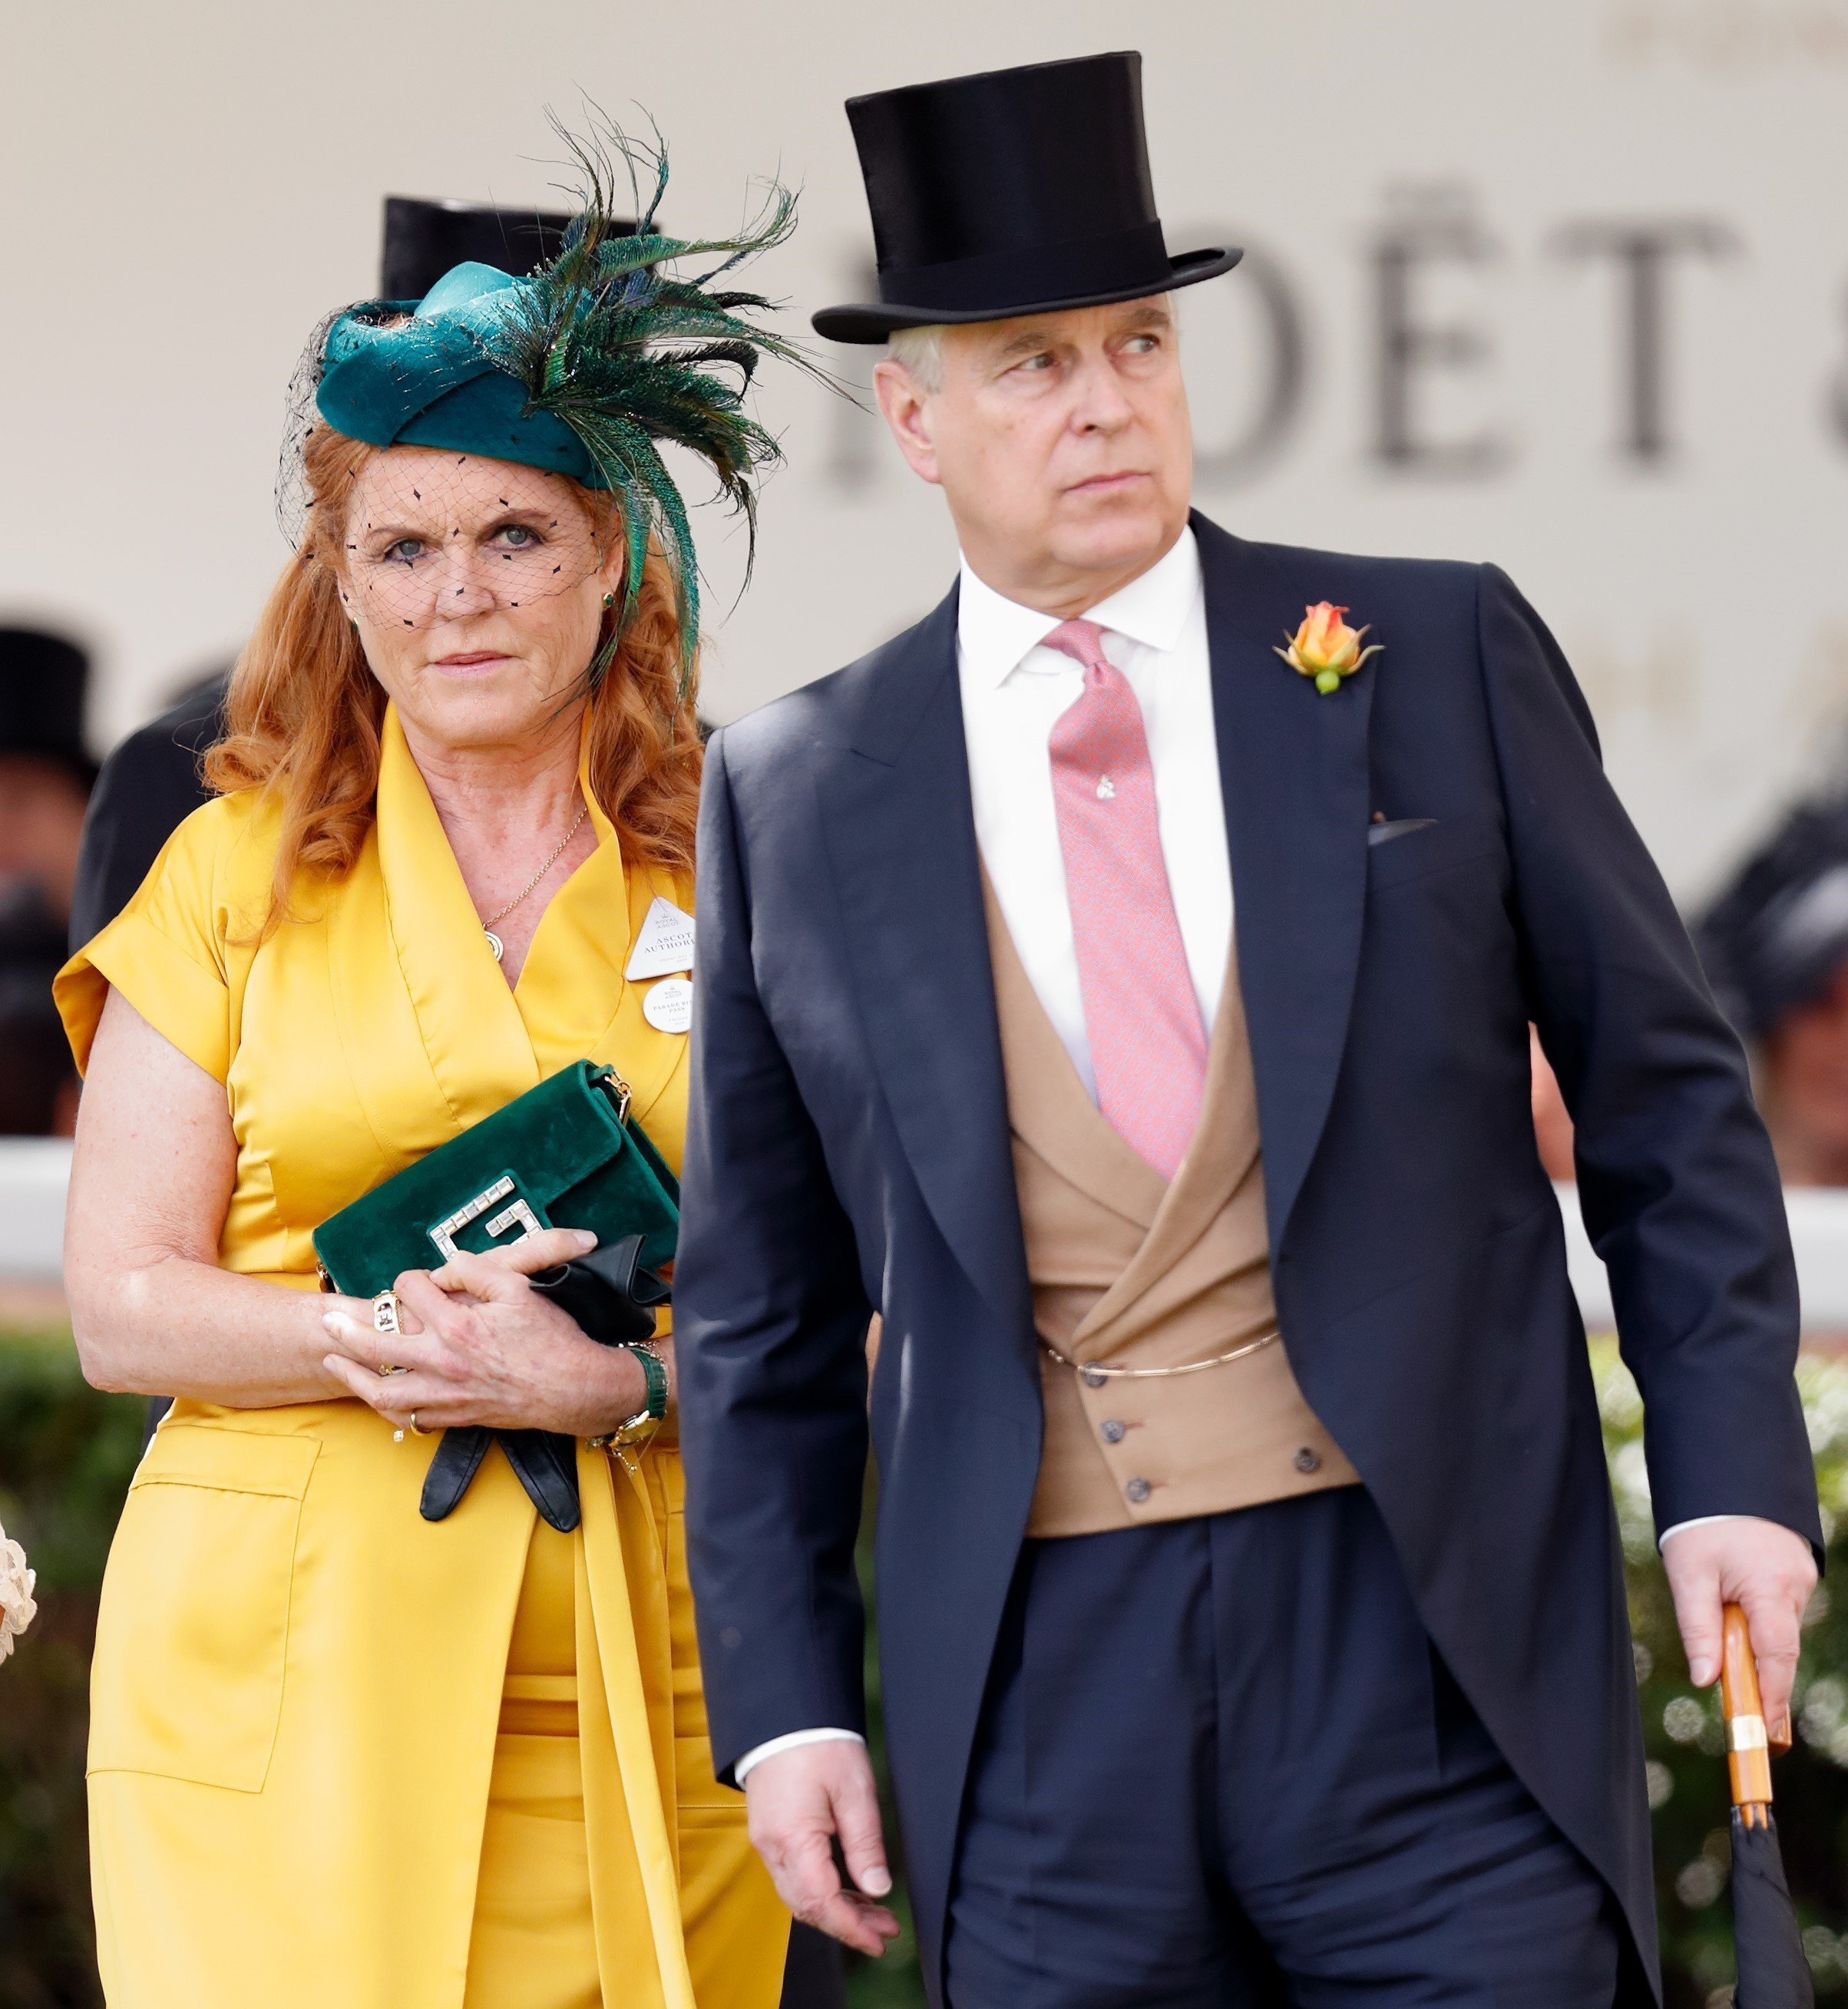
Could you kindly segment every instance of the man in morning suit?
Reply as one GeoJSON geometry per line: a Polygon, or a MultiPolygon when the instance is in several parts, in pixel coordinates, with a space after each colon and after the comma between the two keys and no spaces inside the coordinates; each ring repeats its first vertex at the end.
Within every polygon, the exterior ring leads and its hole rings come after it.
{"type": "Polygon", "coordinates": [[[1785,1706],[1820,1528],[1793,1366],[1796,1292],[1777,1179],[1741,1065],[1656,871],[1604,777],[1584,702],[1541,620],[1494,566],[1371,559],[1243,541],[1190,509],[1187,410],[1169,295],[1233,264],[1235,251],[1167,252],[1151,197],[1134,55],[1112,55],[886,92],[849,105],[873,214],[882,299],[816,315],[823,335],[892,345],[876,377],[881,410],[912,469],[944,490],[963,552],[959,580],[934,613],[869,656],[718,733],[709,753],[701,847],[699,994],[676,1305],[691,1549],[717,1762],[747,1789],[754,1834],[793,1908],[871,1951],[893,1929],[864,1727],[855,1543],[869,1425],[879,1468],[878,1578],[884,1717],[928,1986],[958,2009],[1204,2009],[1261,2003],[1605,2009],[1656,1990],[1648,1813],[1619,1553],[1584,1338],[1530,1117],[1529,1021],[1536,1022],[1575,1118],[1580,1198],[1645,1401],[1653,1498],[1695,1681],[1713,1678],[1722,1597],[1746,1604],[1775,1720],[1785,1706]],[[883,1327],[869,1398],[863,1338],[874,1311],[883,1327]]]}

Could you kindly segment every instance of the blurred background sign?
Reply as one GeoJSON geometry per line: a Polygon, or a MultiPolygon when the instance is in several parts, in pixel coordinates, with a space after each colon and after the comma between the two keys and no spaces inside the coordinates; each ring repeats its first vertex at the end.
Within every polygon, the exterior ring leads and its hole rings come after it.
{"type": "MultiPolygon", "coordinates": [[[[87,738],[98,754],[236,650],[286,555],[270,503],[287,384],[305,341],[328,310],[374,292],[381,200],[390,193],[553,206],[562,170],[544,108],[580,120],[583,97],[668,137],[675,172],[666,222],[722,227],[768,171],[801,186],[803,228],[761,276],[800,318],[867,284],[869,232],[842,100],[907,81],[1131,45],[1143,50],[1155,178],[1171,242],[1245,244],[1241,270],[1182,296],[1205,508],[1247,537],[1503,565],[1553,625],[1587,688],[1613,778],[1683,902],[1697,906],[1792,799],[1848,781],[1848,0],[1050,0],[870,9],[863,0],[704,0],[696,8],[552,0],[539,12],[457,0],[442,9],[326,0],[307,16],[231,0],[184,0],[179,9],[14,9],[0,66],[0,232],[10,310],[0,324],[0,627],[43,629],[91,658],[87,738]]],[[[96,2003],[83,1859],[83,1699],[101,1559],[140,1444],[141,1405],[83,1385],[55,1283],[68,1145],[0,1141],[0,1508],[33,1547],[45,1609],[0,1708],[0,2001],[96,2003]]],[[[956,556],[941,501],[903,469],[875,419],[772,370],[759,405],[789,455],[764,497],[756,583],[734,608],[745,547],[735,524],[701,516],[711,622],[705,708],[722,721],[851,659],[927,609],[949,585],[956,556]]],[[[1764,1007],[1748,1026],[1787,1178],[1811,1330],[1848,1328],[1848,819],[1825,820],[1747,888],[1729,951],[1764,1007]]],[[[1592,1350],[1626,1557],[1672,2009],[1717,2009],[1730,1997],[1722,1725],[1685,1682],[1650,1520],[1637,1394],[1605,1341],[1592,1350]]],[[[8,700],[0,717],[0,1129],[68,1129],[73,1098],[43,999],[69,899],[86,764],[8,700]]],[[[1812,1610],[1797,1694],[1799,1748],[1779,1783],[1787,1860],[1821,1999],[1848,2002],[1842,1838],[1848,1834],[1848,1601],[1829,1609],[1847,1555],[1848,1360],[1815,1349],[1799,1369],[1836,1566],[1812,1610]]],[[[905,1953],[853,1979],[857,2009],[921,2000],[905,1953]]],[[[1602,1272],[1566,1203],[1574,1285],[1594,1327],[1609,1315],[1602,1272]]],[[[1542,1069],[1535,1100],[1549,1170],[1570,1171],[1570,1129],[1542,1069]]],[[[836,365],[864,388],[869,358],[842,352],[836,365]]]]}
{"type": "MultiPolygon", "coordinates": [[[[1130,11],[1084,0],[998,9],[965,0],[894,14],[823,0],[789,11],[720,0],[686,12],[555,0],[542,21],[464,1],[442,15],[325,0],[310,39],[269,10],[193,0],[183,34],[161,14],[122,9],[100,47],[82,10],[32,9],[9,25],[0,163],[20,200],[0,223],[17,304],[0,331],[0,609],[76,628],[100,653],[93,739],[105,745],[238,641],[283,555],[268,504],[284,384],[308,331],[328,307],[371,291],[380,200],[388,191],[541,202],[558,177],[542,108],[647,108],[673,150],[670,218],[729,219],[752,173],[775,169],[803,187],[803,228],[765,275],[800,313],[858,286],[869,246],[842,98],[903,80],[1126,44],[1143,48],[1158,191],[1175,241],[1230,236],[1250,247],[1242,271],[1185,296],[1204,506],[1246,535],[1503,563],[1555,626],[1587,686],[1617,781],[1683,898],[1704,892],[1778,801],[1830,767],[1848,687],[1848,584],[1841,562],[1848,427],[1848,0],[1165,0],[1130,11]]],[[[848,660],[937,598],[954,560],[940,502],[903,470],[874,422],[799,384],[770,381],[761,406],[785,435],[791,464],[768,493],[757,583],[728,619],[743,540],[716,516],[703,524],[717,629],[708,707],[724,718],[848,660]]]]}

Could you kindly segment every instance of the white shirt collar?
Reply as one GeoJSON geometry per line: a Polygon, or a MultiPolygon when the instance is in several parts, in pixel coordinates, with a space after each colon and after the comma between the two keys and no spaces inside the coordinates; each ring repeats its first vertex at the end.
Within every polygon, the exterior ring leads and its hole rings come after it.
{"type": "MultiPolygon", "coordinates": [[[[1178,647],[1202,586],[1197,548],[1190,525],[1158,562],[1125,586],[1086,611],[1084,618],[1157,651],[1169,652],[1178,647]]],[[[964,558],[961,561],[957,631],[964,673],[984,686],[998,686],[1060,623],[1059,618],[1009,601],[983,581],[964,558]]]]}

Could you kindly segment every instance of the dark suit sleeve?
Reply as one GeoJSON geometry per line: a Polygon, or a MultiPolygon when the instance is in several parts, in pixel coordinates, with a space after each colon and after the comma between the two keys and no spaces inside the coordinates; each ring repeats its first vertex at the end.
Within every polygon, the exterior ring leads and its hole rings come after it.
{"type": "Polygon", "coordinates": [[[104,762],[86,813],[73,895],[69,947],[74,955],[113,920],[140,888],[162,848],[181,822],[211,796],[199,773],[199,755],[218,734],[225,682],[218,679],[123,741],[104,762]]]}
{"type": "Polygon", "coordinates": [[[1609,1269],[1623,1352],[1644,1397],[1646,1451],[1658,1529],[1700,1516],[1730,1513],[1761,1516],[1789,1526],[1821,1547],[1814,1472],[1793,1377],[1799,1324],[1797,1284],[1779,1178],[1738,1043],[1715,1005],[1665,886],[1602,771],[1591,715],[1557,643],[1504,574],[1488,566],[1479,576],[1480,657],[1505,801],[1529,1008],[1575,1122],[1580,1200],[1591,1240],[1609,1269]]]}
{"type": "Polygon", "coordinates": [[[816,1131],[758,991],[748,873],[721,733],[708,748],[699,838],[697,989],[675,1303],[683,1444],[688,1480],[686,1524],[712,1744],[721,1778],[756,1745],[793,1731],[828,1726],[864,1732],[863,1613],[853,1561],[867,1455],[866,1334],[870,1316],[849,1222],[832,1185],[816,1131]]]}

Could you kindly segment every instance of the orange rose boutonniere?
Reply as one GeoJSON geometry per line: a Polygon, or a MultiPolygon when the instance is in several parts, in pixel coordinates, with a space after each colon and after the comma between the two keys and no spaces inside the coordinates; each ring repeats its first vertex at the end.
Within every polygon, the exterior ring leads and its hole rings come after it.
{"type": "Polygon", "coordinates": [[[1343,679],[1352,675],[1373,654],[1382,652],[1383,645],[1361,646],[1368,628],[1353,629],[1344,622],[1348,609],[1325,601],[1307,608],[1304,620],[1286,646],[1274,651],[1300,675],[1313,679],[1318,691],[1325,695],[1335,692],[1343,679]]]}

